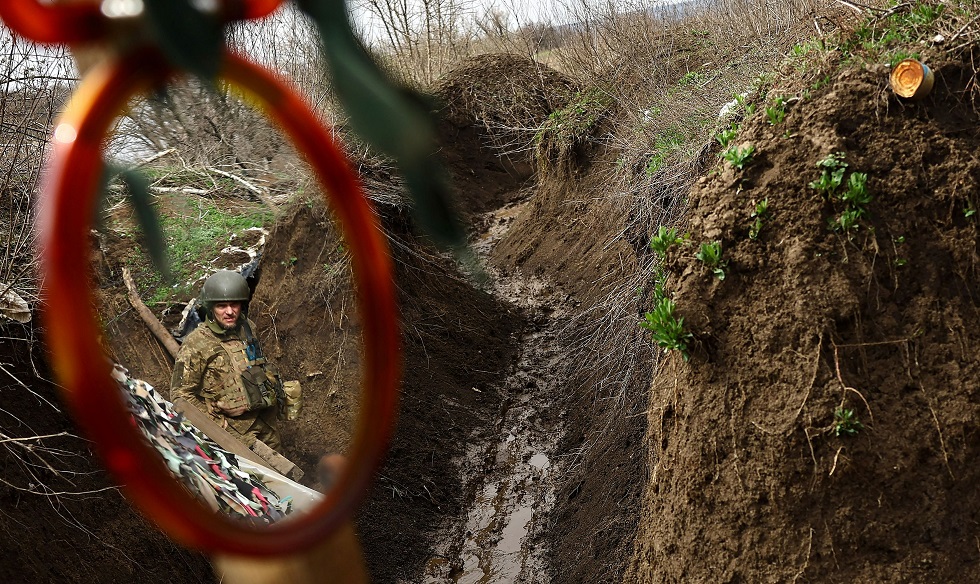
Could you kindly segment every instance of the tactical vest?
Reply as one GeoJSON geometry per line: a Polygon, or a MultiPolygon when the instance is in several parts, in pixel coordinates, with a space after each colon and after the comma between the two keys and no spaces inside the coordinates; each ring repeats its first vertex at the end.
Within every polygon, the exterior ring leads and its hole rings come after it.
{"type": "Polygon", "coordinates": [[[277,406],[284,408],[286,400],[283,391],[283,386],[278,370],[264,356],[259,345],[252,332],[247,320],[242,320],[241,329],[245,338],[241,345],[223,342],[219,343],[220,350],[225,354],[234,370],[234,374],[226,375],[222,382],[221,399],[232,409],[242,406],[249,412],[277,406]]]}

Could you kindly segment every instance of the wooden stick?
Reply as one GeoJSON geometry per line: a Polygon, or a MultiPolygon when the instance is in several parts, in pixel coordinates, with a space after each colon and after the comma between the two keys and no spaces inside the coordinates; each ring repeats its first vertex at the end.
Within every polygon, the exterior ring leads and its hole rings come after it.
{"type": "Polygon", "coordinates": [[[270,463],[248,448],[231,434],[208,417],[205,413],[183,398],[178,398],[172,401],[175,410],[186,417],[192,424],[217,443],[221,448],[241,457],[263,466],[270,467],[270,463]]]}
{"type": "Polygon", "coordinates": [[[128,298],[131,305],[135,308],[147,327],[164,347],[170,355],[171,359],[175,359],[179,349],[179,345],[170,333],[154,315],[143,302],[140,297],[128,268],[123,267],[122,271],[123,279],[128,291],[128,298]]]}

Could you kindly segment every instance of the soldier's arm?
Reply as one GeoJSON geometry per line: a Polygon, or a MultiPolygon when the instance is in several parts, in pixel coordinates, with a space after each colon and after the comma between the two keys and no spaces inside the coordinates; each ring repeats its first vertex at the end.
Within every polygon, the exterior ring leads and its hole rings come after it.
{"type": "Polygon", "coordinates": [[[185,345],[178,353],[176,359],[170,387],[170,396],[172,401],[181,397],[202,411],[208,412],[208,408],[201,394],[206,367],[206,359],[196,351],[185,345]]]}

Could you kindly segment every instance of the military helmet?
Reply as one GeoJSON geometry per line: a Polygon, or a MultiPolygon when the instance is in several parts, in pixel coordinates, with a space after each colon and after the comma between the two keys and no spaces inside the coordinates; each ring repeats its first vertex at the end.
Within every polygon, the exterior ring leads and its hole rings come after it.
{"type": "Polygon", "coordinates": [[[250,289],[244,277],[236,271],[222,270],[208,277],[203,284],[199,300],[209,311],[217,302],[248,302],[250,294],[250,289]]]}

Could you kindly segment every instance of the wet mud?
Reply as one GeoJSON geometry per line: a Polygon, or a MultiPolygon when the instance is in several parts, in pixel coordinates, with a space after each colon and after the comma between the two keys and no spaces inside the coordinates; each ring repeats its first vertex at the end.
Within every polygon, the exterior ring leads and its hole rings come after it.
{"type": "MultiPolygon", "coordinates": [[[[493,433],[474,434],[464,456],[454,462],[460,469],[463,491],[469,494],[466,514],[440,529],[433,556],[427,564],[424,583],[485,584],[519,582],[548,583],[546,533],[549,514],[554,507],[557,481],[563,461],[555,455],[566,421],[559,399],[558,375],[565,353],[561,345],[561,331],[569,322],[569,296],[545,280],[519,273],[505,274],[490,267],[488,289],[498,298],[515,306],[527,314],[530,325],[520,337],[519,357],[500,386],[491,389],[503,398],[493,433]]],[[[519,203],[487,215],[482,224],[488,227],[474,245],[484,258],[524,207],[519,203]]]]}

